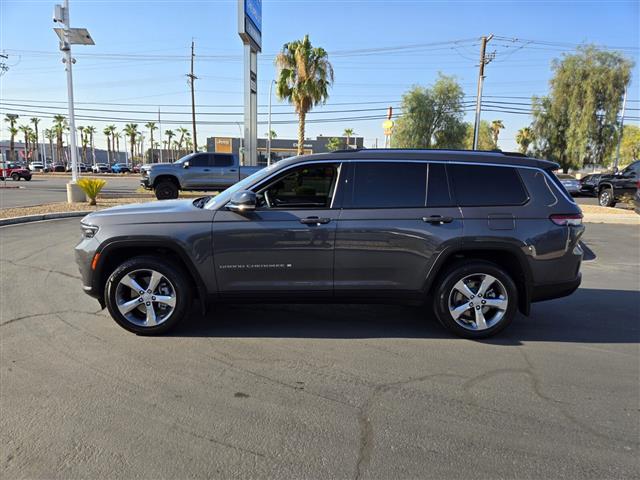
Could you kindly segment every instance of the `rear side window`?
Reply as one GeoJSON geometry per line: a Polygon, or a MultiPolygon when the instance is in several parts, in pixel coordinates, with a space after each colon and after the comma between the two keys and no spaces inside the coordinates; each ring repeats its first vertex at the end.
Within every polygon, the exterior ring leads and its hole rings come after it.
{"type": "Polygon", "coordinates": [[[524,204],[528,200],[528,195],[524,188],[522,181],[516,169],[511,167],[452,164],[448,166],[448,170],[457,204],[461,206],[485,206],[518,205],[524,204]]]}
{"type": "Polygon", "coordinates": [[[426,195],[427,165],[422,163],[382,162],[359,162],[354,165],[352,187],[352,196],[351,201],[346,201],[345,208],[419,208],[425,206],[426,195]]]}
{"type": "Polygon", "coordinates": [[[233,161],[233,156],[231,155],[215,154],[213,156],[213,166],[217,167],[221,167],[232,166],[234,162],[233,161]]]}
{"type": "Polygon", "coordinates": [[[452,206],[454,203],[451,198],[445,164],[431,163],[428,168],[427,207],[441,207],[452,206]]]}

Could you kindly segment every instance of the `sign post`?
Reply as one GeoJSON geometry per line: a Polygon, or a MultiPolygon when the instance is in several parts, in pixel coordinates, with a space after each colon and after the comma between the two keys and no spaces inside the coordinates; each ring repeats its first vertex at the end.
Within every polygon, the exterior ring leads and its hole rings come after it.
{"type": "Polygon", "coordinates": [[[257,165],[257,84],[258,80],[257,73],[257,55],[261,50],[262,12],[261,5],[263,0],[238,0],[238,32],[244,44],[244,157],[244,163],[253,166],[257,165]]]}

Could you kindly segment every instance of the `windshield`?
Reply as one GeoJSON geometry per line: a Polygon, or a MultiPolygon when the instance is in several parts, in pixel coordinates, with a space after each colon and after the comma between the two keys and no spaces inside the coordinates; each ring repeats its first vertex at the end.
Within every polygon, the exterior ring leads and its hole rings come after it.
{"type": "Polygon", "coordinates": [[[180,164],[186,162],[184,161],[188,161],[196,154],[192,153],[180,158],[174,162],[172,163],[176,164],[180,164]]]}
{"type": "Polygon", "coordinates": [[[204,208],[209,209],[213,209],[218,207],[223,204],[227,203],[235,192],[247,189],[252,185],[271,174],[277,168],[277,163],[275,163],[258,171],[238,182],[211,199],[205,204],[204,208]]]}

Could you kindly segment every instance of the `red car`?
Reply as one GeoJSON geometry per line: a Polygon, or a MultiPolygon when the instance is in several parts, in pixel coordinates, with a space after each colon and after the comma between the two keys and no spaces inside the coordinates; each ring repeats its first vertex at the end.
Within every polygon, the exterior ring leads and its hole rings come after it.
{"type": "Polygon", "coordinates": [[[21,179],[25,179],[26,181],[30,181],[32,177],[31,171],[27,169],[13,163],[1,162],[0,165],[0,175],[3,180],[10,178],[15,181],[19,181],[21,179]]]}

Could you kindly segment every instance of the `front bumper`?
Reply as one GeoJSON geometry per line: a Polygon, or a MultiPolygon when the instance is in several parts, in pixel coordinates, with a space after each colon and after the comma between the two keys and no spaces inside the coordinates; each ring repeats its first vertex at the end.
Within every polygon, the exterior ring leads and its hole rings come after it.
{"type": "Polygon", "coordinates": [[[140,180],[140,184],[143,188],[147,189],[151,189],[150,183],[149,182],[149,178],[143,178],[140,180]]]}

